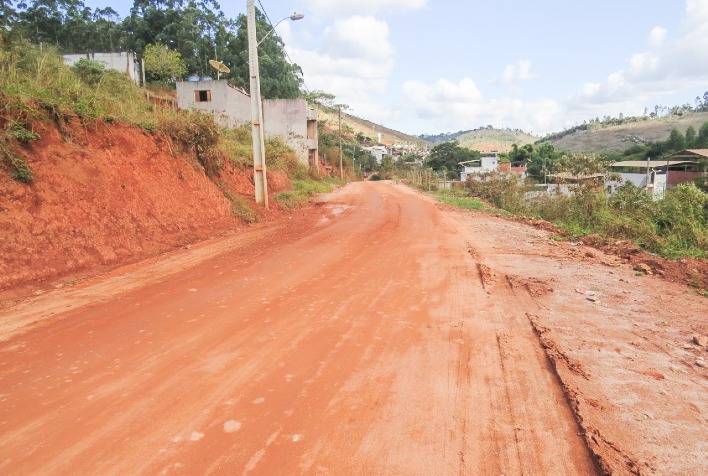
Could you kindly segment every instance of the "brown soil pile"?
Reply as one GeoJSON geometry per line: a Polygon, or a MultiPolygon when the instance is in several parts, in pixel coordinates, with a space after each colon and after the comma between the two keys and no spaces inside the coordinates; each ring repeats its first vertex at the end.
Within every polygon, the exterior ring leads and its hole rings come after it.
{"type": "MultiPolygon", "coordinates": [[[[0,172],[0,291],[28,283],[35,284],[56,277],[142,258],[210,236],[241,224],[231,213],[231,203],[215,182],[221,182],[221,187],[251,203],[261,218],[268,218],[279,211],[258,211],[253,202],[252,172],[250,168],[234,166],[228,163],[218,180],[210,180],[199,163],[190,156],[172,156],[174,148],[167,139],[145,134],[139,129],[126,125],[99,124],[88,128],[75,124],[63,127],[61,133],[51,122],[33,126],[42,138],[20,152],[34,174],[33,183],[27,185],[11,179],[6,167],[0,172]]],[[[274,193],[288,186],[287,176],[280,171],[269,172],[269,192],[274,193]]]]}
{"type": "MultiPolygon", "coordinates": [[[[635,244],[625,240],[609,241],[606,238],[594,235],[590,235],[582,238],[579,244],[586,244],[618,257],[625,263],[630,263],[638,274],[656,275],[669,281],[688,285],[699,291],[708,290],[708,260],[688,257],[674,260],[667,259],[653,254],[641,249],[635,244]]],[[[513,217],[513,219],[559,235],[564,235],[564,231],[555,225],[547,221],[528,217],[513,217]]]]}

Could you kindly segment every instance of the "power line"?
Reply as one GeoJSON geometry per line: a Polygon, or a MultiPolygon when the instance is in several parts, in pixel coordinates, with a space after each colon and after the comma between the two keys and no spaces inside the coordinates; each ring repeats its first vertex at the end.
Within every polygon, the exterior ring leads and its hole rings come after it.
{"type": "MultiPolygon", "coordinates": [[[[264,15],[269,25],[274,29],[274,26],[269,17],[263,5],[262,4],[261,0],[257,0],[261,11],[264,15]]],[[[291,64],[295,65],[295,63],[290,57],[284,47],[282,50],[288,60],[291,64]]],[[[304,77],[304,73],[302,76],[302,85],[306,92],[310,92],[310,91],[305,82],[304,77]]],[[[277,31],[273,33],[277,36],[277,31]]]]}

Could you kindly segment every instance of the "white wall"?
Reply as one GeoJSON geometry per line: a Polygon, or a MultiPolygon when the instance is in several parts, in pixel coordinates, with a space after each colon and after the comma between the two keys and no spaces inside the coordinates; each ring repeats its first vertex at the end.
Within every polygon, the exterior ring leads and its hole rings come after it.
{"type": "Polygon", "coordinates": [[[272,99],[263,101],[264,132],[267,137],[281,137],[289,147],[294,150],[301,164],[308,165],[309,161],[308,156],[310,150],[317,149],[317,128],[313,127],[315,136],[308,139],[308,118],[313,116],[316,121],[315,111],[309,107],[305,99],[272,99]]]}
{"type": "MultiPolygon", "coordinates": [[[[305,99],[274,99],[263,101],[263,129],[266,137],[280,137],[296,154],[300,163],[305,166],[312,165],[309,160],[312,153],[316,159],[317,149],[317,115],[315,110],[309,107],[305,99]],[[308,138],[308,122],[310,134],[308,138]]],[[[177,83],[177,106],[182,109],[192,108],[213,114],[218,123],[228,127],[237,127],[251,122],[251,97],[240,89],[230,86],[226,80],[207,80],[205,81],[182,81],[177,83]],[[207,101],[197,101],[200,91],[209,97],[207,101]]]]}
{"type": "Polygon", "coordinates": [[[101,63],[108,69],[119,71],[126,74],[134,82],[139,85],[141,84],[139,64],[135,62],[134,54],[130,52],[119,52],[115,53],[93,53],[69,54],[63,55],[64,63],[71,67],[81,59],[90,59],[101,63]]]}
{"type": "Polygon", "coordinates": [[[220,124],[231,127],[237,127],[245,123],[250,123],[250,97],[244,92],[232,87],[225,81],[205,80],[207,81],[186,81],[176,82],[178,108],[187,109],[191,108],[206,112],[212,113],[220,124]],[[196,96],[199,91],[209,91],[211,101],[198,102],[196,96]]]}

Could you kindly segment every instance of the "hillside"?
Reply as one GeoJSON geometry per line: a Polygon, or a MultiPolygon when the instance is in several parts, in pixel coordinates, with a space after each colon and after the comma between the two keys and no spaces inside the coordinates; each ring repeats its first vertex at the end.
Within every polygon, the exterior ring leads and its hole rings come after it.
{"type": "Polygon", "coordinates": [[[514,143],[520,146],[534,143],[538,138],[518,130],[502,129],[481,129],[468,132],[458,137],[460,145],[469,149],[484,152],[507,152],[511,150],[514,143]]]}
{"type": "Polygon", "coordinates": [[[88,63],[69,68],[55,52],[22,43],[12,44],[0,42],[0,171],[0,302],[4,293],[21,286],[33,286],[76,273],[92,272],[157,254],[257,220],[276,216],[280,213],[275,194],[291,187],[287,172],[295,170],[297,159],[291,150],[270,141],[265,145],[271,159],[268,172],[268,189],[273,198],[270,210],[255,206],[250,132],[221,129],[211,117],[160,106],[146,100],[146,93],[121,73],[88,63]]]}
{"type": "MultiPolygon", "coordinates": [[[[59,130],[53,122],[35,122],[32,127],[42,137],[21,150],[20,154],[33,171],[34,179],[30,185],[12,179],[4,166],[0,173],[0,291],[22,283],[38,282],[84,270],[94,270],[151,256],[178,246],[207,238],[243,224],[234,212],[235,203],[250,204],[254,195],[250,169],[226,161],[217,184],[206,175],[202,166],[189,154],[171,155],[177,146],[169,138],[145,134],[142,130],[130,125],[97,123],[88,127],[73,121],[59,130]]],[[[274,170],[268,173],[269,192],[276,193],[289,186],[285,172],[274,170]]],[[[271,211],[253,206],[253,219],[278,213],[276,204],[271,211]]]]}
{"type": "Polygon", "coordinates": [[[639,122],[613,126],[593,125],[587,130],[574,132],[559,139],[548,140],[556,149],[567,150],[573,152],[594,152],[599,153],[620,152],[638,143],[667,139],[672,129],[677,128],[683,135],[689,126],[693,126],[697,131],[704,122],[708,121],[708,111],[680,116],[670,116],[639,122]]]}
{"type": "MultiPolygon", "coordinates": [[[[416,145],[421,148],[431,147],[431,143],[419,137],[406,134],[358,117],[342,112],[342,124],[343,128],[351,128],[354,134],[362,133],[365,136],[370,138],[374,141],[378,141],[378,134],[381,133],[381,141],[391,143],[416,145]]],[[[338,112],[321,108],[318,113],[319,122],[331,129],[336,129],[338,126],[338,112]]]]}
{"type": "Polygon", "coordinates": [[[497,129],[489,127],[451,133],[445,133],[434,135],[424,134],[419,137],[434,144],[456,140],[462,146],[469,149],[484,152],[506,152],[511,150],[513,143],[521,146],[526,144],[533,143],[538,140],[538,138],[519,130],[503,129],[497,129]]]}

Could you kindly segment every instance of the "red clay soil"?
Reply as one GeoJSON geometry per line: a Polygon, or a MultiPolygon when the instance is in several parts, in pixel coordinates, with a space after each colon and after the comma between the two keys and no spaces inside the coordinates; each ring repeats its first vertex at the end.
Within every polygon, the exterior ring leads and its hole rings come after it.
{"type": "Polygon", "coordinates": [[[551,233],[482,213],[453,211],[400,184],[353,183],[286,220],[264,224],[144,262],[80,285],[68,286],[0,310],[0,472],[4,474],[525,474],[706,474],[708,387],[704,348],[690,342],[708,335],[705,300],[687,287],[652,276],[637,276],[629,263],[586,246],[550,240],[551,233]]]}
{"type": "MultiPolygon", "coordinates": [[[[167,139],[148,135],[133,126],[101,124],[85,129],[77,124],[65,126],[61,133],[53,123],[37,123],[34,128],[42,138],[21,152],[36,177],[30,186],[11,179],[7,169],[0,170],[0,294],[21,284],[36,285],[47,280],[79,271],[99,269],[152,255],[209,237],[243,224],[231,215],[231,204],[214,182],[222,181],[228,190],[253,203],[253,187],[250,169],[239,168],[228,163],[219,180],[211,181],[197,161],[187,156],[172,157],[171,152],[176,149],[167,139]]],[[[282,172],[270,171],[269,176],[270,192],[276,192],[288,186],[287,177],[282,172]]],[[[261,211],[262,219],[270,216],[261,211]]]]}
{"type": "MultiPolygon", "coordinates": [[[[597,250],[601,250],[606,253],[621,258],[621,262],[631,264],[634,270],[640,273],[659,276],[668,281],[682,283],[690,286],[698,292],[708,292],[708,260],[704,259],[686,257],[678,259],[665,259],[642,249],[632,242],[623,240],[613,240],[597,235],[587,235],[575,243],[580,244],[586,244],[597,250]]],[[[527,217],[507,216],[508,218],[528,224],[537,228],[552,232],[557,235],[568,237],[568,233],[551,223],[543,220],[527,217]]]]}

